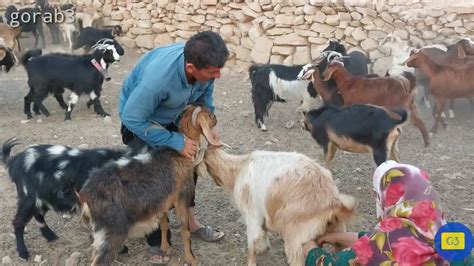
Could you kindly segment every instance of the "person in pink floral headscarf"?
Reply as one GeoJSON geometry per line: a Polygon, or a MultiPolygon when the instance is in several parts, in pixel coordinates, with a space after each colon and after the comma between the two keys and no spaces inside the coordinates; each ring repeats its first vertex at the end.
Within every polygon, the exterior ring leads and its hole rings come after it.
{"type": "Polygon", "coordinates": [[[349,247],[343,251],[332,254],[327,253],[313,241],[307,243],[302,247],[307,256],[305,265],[392,265],[396,262],[400,266],[431,265],[442,265],[447,264],[434,249],[434,238],[439,228],[446,224],[437,193],[431,184],[427,173],[413,166],[392,161],[387,161],[378,167],[373,176],[373,183],[376,196],[376,206],[378,223],[370,233],[338,233],[328,234],[317,240],[319,245],[323,243],[338,244],[349,247]]]}

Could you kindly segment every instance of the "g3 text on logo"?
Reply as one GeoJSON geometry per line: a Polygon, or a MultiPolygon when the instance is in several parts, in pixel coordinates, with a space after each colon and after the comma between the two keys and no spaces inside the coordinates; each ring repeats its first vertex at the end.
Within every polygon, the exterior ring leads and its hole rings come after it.
{"type": "Polygon", "coordinates": [[[437,233],[435,237],[435,247],[440,256],[447,260],[451,262],[457,261],[461,261],[465,258],[470,254],[473,247],[473,238],[471,233],[469,229],[464,225],[460,223],[448,223],[440,228],[437,233]]]}

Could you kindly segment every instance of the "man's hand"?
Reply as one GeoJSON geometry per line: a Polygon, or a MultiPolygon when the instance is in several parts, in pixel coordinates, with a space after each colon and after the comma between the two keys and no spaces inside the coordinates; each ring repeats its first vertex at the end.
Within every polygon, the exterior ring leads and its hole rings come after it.
{"type": "Polygon", "coordinates": [[[197,142],[188,138],[185,138],[185,145],[183,149],[180,153],[182,155],[187,158],[192,159],[196,153],[197,151],[197,142]]]}

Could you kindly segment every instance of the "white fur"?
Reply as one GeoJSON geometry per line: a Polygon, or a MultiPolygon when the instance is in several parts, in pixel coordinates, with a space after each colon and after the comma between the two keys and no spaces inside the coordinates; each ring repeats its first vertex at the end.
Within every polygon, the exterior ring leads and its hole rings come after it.
{"type": "Polygon", "coordinates": [[[38,181],[39,179],[38,184],[40,185],[42,184],[44,177],[44,173],[42,172],[38,172],[37,175],[38,181]]]}
{"type": "Polygon", "coordinates": [[[105,229],[101,229],[92,233],[93,238],[93,242],[92,244],[93,250],[96,250],[97,252],[101,252],[101,247],[104,246],[106,238],[106,235],[107,233],[105,229]]]}
{"type": "MultiPolygon", "coordinates": [[[[305,80],[295,80],[289,81],[281,79],[277,77],[274,71],[270,71],[269,80],[270,86],[273,90],[275,94],[276,94],[281,98],[287,100],[303,100],[303,106],[307,101],[306,105],[310,104],[313,99],[308,93],[307,88],[309,81],[305,80]]],[[[309,109],[309,105],[308,108],[306,111],[309,109]]]]}
{"type": "Polygon", "coordinates": [[[54,146],[53,146],[49,148],[48,149],[49,154],[52,155],[60,155],[67,149],[64,146],[56,145],[54,146]]]}
{"type": "Polygon", "coordinates": [[[121,158],[114,163],[116,164],[121,168],[127,166],[130,162],[131,160],[127,158],[123,157],[121,158]]]}
{"type": "Polygon", "coordinates": [[[65,169],[70,162],[67,160],[63,161],[61,161],[58,165],[58,169],[65,169]]]}
{"type": "Polygon", "coordinates": [[[77,104],[79,97],[76,93],[73,92],[69,97],[68,109],[67,110],[68,112],[72,111],[72,106],[70,105],[75,104],[73,105],[77,104]]]}
{"type": "Polygon", "coordinates": [[[22,185],[24,186],[22,187],[24,195],[27,196],[28,193],[26,185],[22,185]]]}
{"type": "Polygon", "coordinates": [[[53,174],[54,176],[57,180],[60,180],[61,178],[64,174],[64,172],[59,170],[57,171],[53,174]]]}
{"type": "Polygon", "coordinates": [[[135,159],[143,163],[146,163],[150,161],[151,159],[151,154],[147,153],[141,153],[143,154],[139,154],[133,157],[135,159]]]}
{"type": "Polygon", "coordinates": [[[29,149],[26,151],[25,160],[25,170],[28,171],[34,163],[35,163],[39,156],[38,152],[34,149],[29,149]]]}
{"type": "Polygon", "coordinates": [[[96,98],[97,98],[97,96],[93,90],[89,95],[90,99],[93,100],[96,98]]]}
{"type": "Polygon", "coordinates": [[[82,152],[78,149],[71,149],[73,150],[69,150],[68,153],[69,156],[77,156],[82,152]]]}

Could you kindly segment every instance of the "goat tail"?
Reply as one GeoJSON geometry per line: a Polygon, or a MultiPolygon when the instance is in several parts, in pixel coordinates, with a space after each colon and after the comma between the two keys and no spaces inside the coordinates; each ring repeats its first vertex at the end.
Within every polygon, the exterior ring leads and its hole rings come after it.
{"type": "Polygon", "coordinates": [[[344,194],[340,193],[338,197],[339,203],[340,204],[337,212],[336,213],[337,221],[345,223],[351,219],[355,213],[356,208],[357,206],[357,202],[354,197],[344,194]]]}
{"type": "Polygon", "coordinates": [[[2,160],[5,165],[6,165],[10,156],[11,151],[13,147],[19,144],[18,140],[15,138],[10,138],[3,144],[2,151],[2,160]]]}
{"type": "Polygon", "coordinates": [[[31,58],[36,57],[42,55],[42,50],[40,49],[33,49],[29,50],[23,55],[21,60],[23,65],[26,66],[28,62],[31,58]]]}
{"type": "Polygon", "coordinates": [[[395,123],[395,125],[398,125],[404,123],[408,118],[408,111],[402,108],[395,108],[393,109],[387,110],[389,116],[395,123]]]}
{"type": "Polygon", "coordinates": [[[416,85],[416,78],[414,74],[410,72],[406,71],[405,70],[402,74],[402,76],[406,78],[410,83],[410,91],[411,93],[414,89],[416,85]]]}

